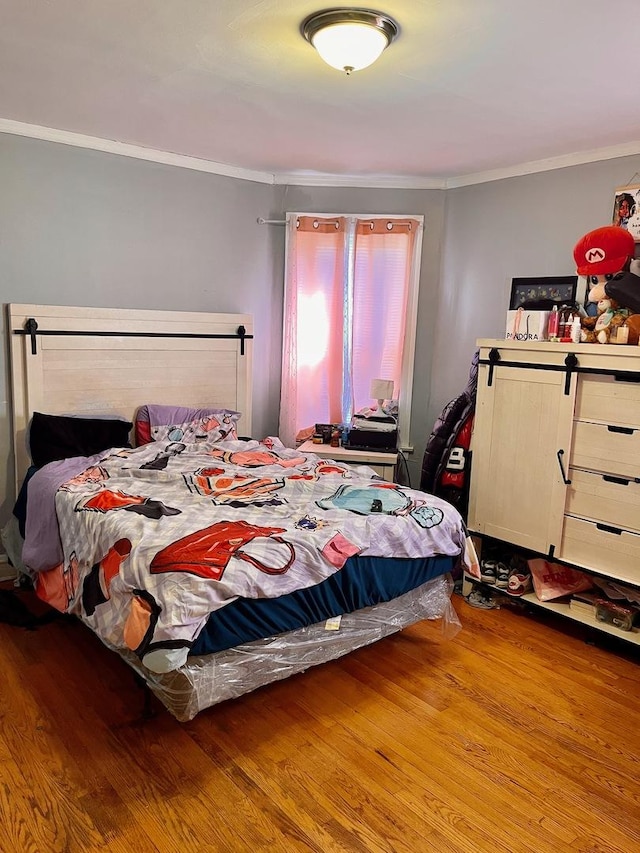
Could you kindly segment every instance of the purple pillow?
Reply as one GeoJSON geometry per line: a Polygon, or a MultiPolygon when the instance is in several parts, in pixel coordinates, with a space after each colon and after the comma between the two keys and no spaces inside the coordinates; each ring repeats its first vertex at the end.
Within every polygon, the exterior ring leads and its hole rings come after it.
{"type": "Polygon", "coordinates": [[[237,412],[226,409],[198,409],[161,405],[145,405],[139,409],[136,415],[135,431],[136,445],[140,446],[153,441],[165,440],[182,442],[187,444],[200,443],[208,445],[227,439],[237,439],[236,425],[241,415],[237,412]]]}

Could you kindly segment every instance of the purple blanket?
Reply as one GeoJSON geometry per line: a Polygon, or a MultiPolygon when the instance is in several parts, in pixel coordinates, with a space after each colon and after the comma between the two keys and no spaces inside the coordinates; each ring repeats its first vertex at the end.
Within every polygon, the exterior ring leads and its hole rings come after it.
{"type": "Polygon", "coordinates": [[[89,467],[98,463],[110,451],[106,451],[89,457],[76,457],[47,464],[33,475],[28,485],[25,536],[22,557],[25,566],[33,572],[46,571],[63,562],[63,551],[60,539],[55,506],[55,494],[62,484],[83,472],[89,467]]]}

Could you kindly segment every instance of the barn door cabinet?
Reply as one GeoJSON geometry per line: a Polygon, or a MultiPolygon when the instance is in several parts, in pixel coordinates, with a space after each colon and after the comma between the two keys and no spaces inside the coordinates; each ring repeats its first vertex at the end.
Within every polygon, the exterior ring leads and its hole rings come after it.
{"type": "MultiPolygon", "coordinates": [[[[640,347],[479,340],[480,356],[470,489],[469,528],[474,534],[495,538],[603,576],[640,587],[640,347]]],[[[532,595],[530,601],[575,617],[565,603],[541,603],[532,595]]],[[[639,633],[626,637],[640,640],[639,633]]]]}

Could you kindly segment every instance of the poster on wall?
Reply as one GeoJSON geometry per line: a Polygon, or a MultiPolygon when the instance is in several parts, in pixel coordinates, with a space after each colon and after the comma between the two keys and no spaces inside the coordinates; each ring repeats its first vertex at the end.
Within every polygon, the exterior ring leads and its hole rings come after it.
{"type": "Polygon", "coordinates": [[[626,186],[616,188],[615,193],[613,214],[612,221],[612,225],[623,227],[631,233],[636,242],[640,242],[640,184],[633,184],[626,186]]]}

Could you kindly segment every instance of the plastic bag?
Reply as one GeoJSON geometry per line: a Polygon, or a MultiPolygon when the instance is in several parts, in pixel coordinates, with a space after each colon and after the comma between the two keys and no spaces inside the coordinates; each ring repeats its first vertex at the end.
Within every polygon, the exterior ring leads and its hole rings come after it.
{"type": "Polygon", "coordinates": [[[594,583],[589,576],[571,567],[539,558],[528,560],[529,568],[531,572],[535,593],[539,600],[548,601],[592,588],[594,583]]]}

